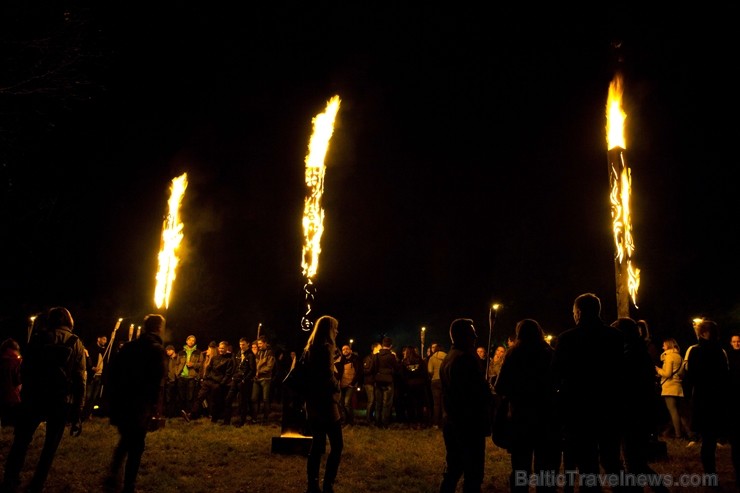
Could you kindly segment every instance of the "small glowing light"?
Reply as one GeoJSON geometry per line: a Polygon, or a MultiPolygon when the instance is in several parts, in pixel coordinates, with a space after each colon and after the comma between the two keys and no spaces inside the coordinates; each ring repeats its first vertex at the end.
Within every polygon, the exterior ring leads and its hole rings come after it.
{"type": "Polygon", "coordinates": [[[296,432],[288,431],[280,435],[281,437],[292,438],[311,438],[296,432]]]}

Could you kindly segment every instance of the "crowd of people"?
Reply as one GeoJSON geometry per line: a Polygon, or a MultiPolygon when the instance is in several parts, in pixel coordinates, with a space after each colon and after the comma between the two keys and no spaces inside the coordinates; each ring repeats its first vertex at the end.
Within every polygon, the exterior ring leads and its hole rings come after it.
{"type": "MultiPolygon", "coordinates": [[[[311,376],[303,407],[307,432],[314,437],[307,461],[308,493],[333,493],[343,447],[342,428],[359,422],[382,429],[397,427],[442,429],[447,461],[439,493],[454,492],[462,479],[464,492],[479,492],[483,483],[486,445],[496,413],[506,413],[510,429],[511,491],[527,492],[533,484],[540,491],[575,491],[575,475],[559,481],[560,471],[578,471],[578,491],[601,491],[599,483],[587,481],[601,471],[621,477],[658,476],[650,467],[650,452],[657,437],[684,440],[687,447],[697,446],[705,474],[716,478],[716,444],[728,442],[738,485],[740,468],[740,335],[732,334],[727,348],[720,342],[717,324],[709,320],[695,320],[696,343],[683,353],[675,339],[664,339],[661,354],[651,350],[646,322],[622,317],[609,324],[602,321],[600,299],[588,292],[573,301],[574,326],[549,342],[536,319],[520,320],[506,345],[480,346],[473,320],[459,317],[450,324],[450,348],[435,340],[423,356],[413,345],[396,350],[390,337],[374,342],[362,358],[350,345],[337,345],[339,321],[327,315],[317,319],[302,354],[311,376]],[[330,448],[321,486],[318,474],[328,439],[330,448]]],[[[5,464],[2,491],[16,492],[28,447],[40,422],[47,422],[45,443],[28,490],[41,492],[66,426],[78,437],[85,421],[95,415],[108,417],[121,436],[112,458],[106,488],[116,492],[123,472],[123,491],[133,491],[147,432],[158,428],[164,419],[206,420],[223,425],[256,425],[282,418],[289,395],[280,384],[298,357],[294,352],[275,352],[264,335],[251,342],[243,336],[234,351],[229,341],[212,342],[201,351],[195,335],[189,335],[181,348],[161,342],[165,319],[156,313],[146,317],[142,334],[111,352],[111,345],[104,334],[87,346],[73,332],[74,323],[68,310],[57,306],[39,318],[25,348],[10,338],[0,345],[0,426],[14,426],[14,439],[5,464]],[[61,384],[50,378],[49,360],[63,369],[61,384]]],[[[660,480],[649,485],[656,493],[669,491],[660,480]]],[[[636,491],[619,482],[614,491],[636,491]]]]}

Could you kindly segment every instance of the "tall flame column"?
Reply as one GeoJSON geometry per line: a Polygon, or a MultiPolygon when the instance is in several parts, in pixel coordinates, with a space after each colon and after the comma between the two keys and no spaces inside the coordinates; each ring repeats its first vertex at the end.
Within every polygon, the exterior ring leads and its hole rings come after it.
{"type": "Polygon", "coordinates": [[[183,238],[183,225],[180,219],[180,206],[188,184],[186,172],[172,180],[170,189],[171,193],[168,203],[168,212],[163,222],[161,237],[161,246],[158,256],[158,271],[156,275],[156,285],[154,295],[155,307],[160,308],[164,305],[165,309],[168,308],[179,259],[177,255],[178,249],[183,238]]]}
{"type": "Polygon", "coordinates": [[[302,272],[306,279],[306,283],[304,287],[306,304],[306,312],[301,322],[301,328],[305,331],[311,331],[314,323],[309,319],[316,290],[313,281],[318,269],[319,255],[321,251],[320,244],[323,232],[324,211],[321,204],[324,188],[324,180],[326,168],[324,162],[334,128],[334,124],[340,103],[339,96],[334,96],[328,101],[324,112],[317,115],[313,120],[313,132],[309,142],[309,151],[305,160],[305,182],[308,189],[308,193],[304,202],[304,211],[302,223],[305,241],[302,253],[302,272]]]}
{"type": "Polygon", "coordinates": [[[637,307],[636,302],[640,279],[639,270],[632,264],[632,258],[635,248],[632,231],[630,201],[631,195],[631,171],[625,160],[625,149],[624,124],[626,115],[622,108],[622,78],[618,74],[610,84],[606,111],[607,121],[607,134],[611,216],[615,248],[615,274],[618,317],[630,317],[629,299],[637,307]]]}

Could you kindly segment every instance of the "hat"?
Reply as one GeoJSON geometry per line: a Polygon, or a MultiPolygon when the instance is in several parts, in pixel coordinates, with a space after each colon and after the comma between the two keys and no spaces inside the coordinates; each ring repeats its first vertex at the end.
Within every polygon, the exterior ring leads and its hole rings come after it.
{"type": "Polygon", "coordinates": [[[173,345],[172,344],[168,344],[165,349],[168,350],[172,349],[173,350],[175,349],[173,345]]]}

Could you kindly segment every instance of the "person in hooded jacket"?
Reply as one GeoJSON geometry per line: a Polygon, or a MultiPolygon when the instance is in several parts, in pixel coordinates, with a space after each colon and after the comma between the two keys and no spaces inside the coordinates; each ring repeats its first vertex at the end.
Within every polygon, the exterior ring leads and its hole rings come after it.
{"type": "Polygon", "coordinates": [[[82,433],[81,419],[86,387],[86,366],[85,349],[81,340],[73,333],[74,321],[70,312],[65,307],[54,307],[44,315],[36,318],[29,343],[24,352],[24,357],[21,367],[21,402],[14,432],[14,439],[5,463],[4,480],[0,492],[16,492],[20,483],[20,473],[25,461],[29,446],[37,429],[42,422],[46,422],[44,443],[31,481],[27,489],[29,493],[41,492],[49,474],[56,452],[64,434],[66,423],[71,422],[70,435],[77,437],[82,433]]]}

